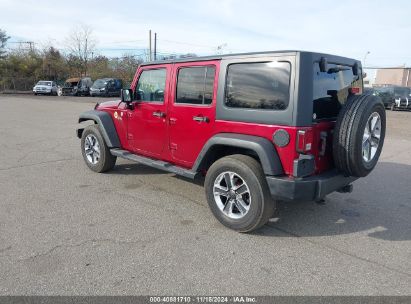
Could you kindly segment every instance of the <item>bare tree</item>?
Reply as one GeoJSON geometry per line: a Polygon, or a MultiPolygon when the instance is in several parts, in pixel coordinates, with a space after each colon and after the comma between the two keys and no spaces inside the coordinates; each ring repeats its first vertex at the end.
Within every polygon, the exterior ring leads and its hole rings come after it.
{"type": "Polygon", "coordinates": [[[87,75],[88,69],[88,64],[95,50],[97,42],[93,35],[92,28],[87,25],[83,24],[73,28],[66,40],[66,45],[70,56],[77,59],[78,63],[79,73],[87,75]]]}
{"type": "Polygon", "coordinates": [[[4,49],[6,45],[7,41],[7,40],[11,37],[7,36],[6,32],[1,29],[0,30],[0,59],[5,57],[4,56],[4,54],[7,52],[4,49]]]}

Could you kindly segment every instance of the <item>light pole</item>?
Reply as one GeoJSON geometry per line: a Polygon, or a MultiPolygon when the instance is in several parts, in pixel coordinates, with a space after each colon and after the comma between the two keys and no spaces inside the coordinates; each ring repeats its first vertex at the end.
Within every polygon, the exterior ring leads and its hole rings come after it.
{"type": "Polygon", "coordinates": [[[227,45],[227,43],[223,43],[223,44],[217,46],[216,49],[216,54],[222,54],[223,52],[223,47],[224,49],[227,45]]]}
{"type": "Polygon", "coordinates": [[[361,77],[363,78],[367,77],[367,73],[364,72],[366,58],[370,53],[370,51],[367,51],[364,56],[362,64],[362,73],[361,77]]]}
{"type": "Polygon", "coordinates": [[[365,65],[366,58],[370,53],[370,51],[367,51],[364,56],[363,59],[363,68],[365,65]]]}

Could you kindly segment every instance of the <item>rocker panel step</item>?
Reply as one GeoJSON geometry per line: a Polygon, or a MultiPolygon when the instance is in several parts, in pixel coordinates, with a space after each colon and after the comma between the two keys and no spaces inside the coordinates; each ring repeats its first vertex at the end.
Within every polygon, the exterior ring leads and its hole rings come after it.
{"type": "Polygon", "coordinates": [[[111,154],[115,156],[130,160],[158,169],[173,173],[187,178],[194,179],[197,173],[191,170],[180,167],[164,161],[159,160],[155,160],[150,158],[134,154],[126,150],[124,150],[115,148],[110,150],[111,154]]]}

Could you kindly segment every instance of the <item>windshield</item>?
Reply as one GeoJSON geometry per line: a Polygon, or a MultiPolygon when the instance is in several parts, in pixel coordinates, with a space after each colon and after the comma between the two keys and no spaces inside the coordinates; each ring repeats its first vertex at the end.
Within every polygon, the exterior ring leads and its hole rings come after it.
{"type": "Polygon", "coordinates": [[[47,81],[40,81],[36,84],[38,85],[49,86],[51,86],[51,82],[47,81]]]}
{"type": "Polygon", "coordinates": [[[103,79],[99,79],[97,80],[96,80],[92,86],[94,88],[102,88],[106,86],[107,82],[107,81],[103,79]]]}
{"type": "Polygon", "coordinates": [[[392,94],[393,90],[392,87],[384,87],[380,88],[375,88],[375,91],[376,95],[391,94],[392,94]]]}
{"type": "Polygon", "coordinates": [[[396,87],[395,89],[394,87],[394,92],[395,96],[406,97],[408,97],[410,93],[410,89],[405,87],[396,87]]]}
{"type": "Polygon", "coordinates": [[[72,87],[77,86],[77,82],[66,82],[64,85],[64,87],[68,88],[72,87]]]}
{"type": "MultiPolygon", "coordinates": [[[[356,94],[361,94],[363,89],[362,78],[353,74],[353,69],[349,66],[329,63],[327,66],[328,70],[325,72],[321,72],[318,63],[314,63],[313,88],[313,116],[316,120],[321,119],[336,118],[342,106],[346,101],[351,92],[350,88],[356,88],[356,94]]],[[[360,69],[359,75],[363,74],[361,69],[360,69]]]]}

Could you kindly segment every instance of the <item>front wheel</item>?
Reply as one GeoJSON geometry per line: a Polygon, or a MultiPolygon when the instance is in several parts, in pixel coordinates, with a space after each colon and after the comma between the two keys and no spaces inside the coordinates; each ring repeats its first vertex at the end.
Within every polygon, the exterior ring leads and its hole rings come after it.
{"type": "Polygon", "coordinates": [[[85,128],[82,135],[81,142],[81,148],[83,157],[88,167],[95,172],[101,173],[110,170],[114,167],[116,161],[116,157],[111,154],[105,142],[97,125],[90,125],[85,128]]]}
{"type": "Polygon", "coordinates": [[[205,188],[207,200],[210,208],[215,217],[225,226],[234,230],[241,232],[250,232],[259,228],[268,222],[275,209],[275,202],[271,197],[265,177],[260,164],[254,158],[244,155],[232,155],[220,159],[213,164],[208,170],[205,181],[205,188]]]}

